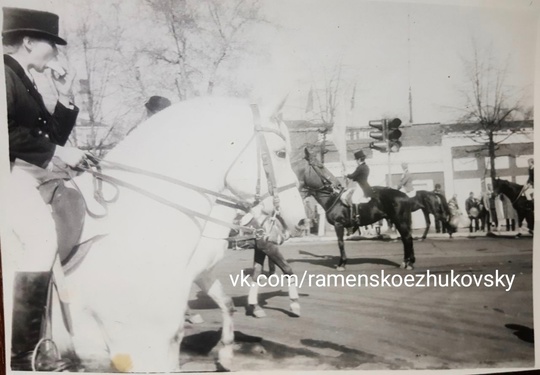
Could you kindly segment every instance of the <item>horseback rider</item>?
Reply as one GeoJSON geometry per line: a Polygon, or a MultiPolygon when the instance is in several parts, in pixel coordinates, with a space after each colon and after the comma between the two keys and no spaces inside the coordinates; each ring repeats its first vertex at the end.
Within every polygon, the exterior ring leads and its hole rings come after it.
{"type": "Polygon", "coordinates": [[[534,159],[529,157],[528,162],[528,172],[529,176],[526,184],[523,190],[523,193],[527,199],[529,201],[533,200],[534,196],[534,159]]]}
{"type": "Polygon", "coordinates": [[[372,189],[368,182],[368,178],[370,170],[368,166],[365,162],[366,156],[361,149],[353,154],[358,165],[356,169],[353,173],[346,175],[347,178],[352,180],[358,184],[361,189],[358,189],[354,187],[346,190],[343,194],[341,199],[344,204],[352,208],[352,217],[360,223],[358,204],[365,201],[369,201],[373,194],[372,189]]]}
{"type": "Polygon", "coordinates": [[[402,164],[403,174],[400,181],[399,185],[397,186],[397,190],[401,190],[403,188],[404,192],[410,197],[414,197],[416,194],[416,192],[413,186],[412,181],[413,181],[408,168],[408,164],[404,162],[402,164]]]}
{"type": "Polygon", "coordinates": [[[60,196],[68,196],[76,200],[75,206],[81,203],[80,196],[75,190],[65,188],[62,179],[69,177],[67,170],[83,161],[85,154],[79,149],[65,146],[69,136],[75,125],[79,109],[71,102],[71,88],[74,75],[58,68],[52,73],[47,65],[55,60],[58,54],[57,45],[67,45],[66,41],[58,36],[59,17],[52,13],[20,8],[3,8],[3,37],[9,143],[10,164],[11,168],[7,206],[10,223],[18,241],[7,247],[10,260],[9,278],[15,288],[7,293],[13,293],[13,325],[6,324],[6,329],[12,329],[12,355],[24,357],[33,350],[39,338],[40,320],[46,301],[47,290],[51,276],[51,268],[62,243],[56,236],[61,232],[57,221],[68,219],[73,201],[67,204],[65,199],[60,200],[60,196]],[[52,115],[47,109],[42,98],[35,85],[31,70],[46,74],[56,89],[58,101],[52,115]]]}

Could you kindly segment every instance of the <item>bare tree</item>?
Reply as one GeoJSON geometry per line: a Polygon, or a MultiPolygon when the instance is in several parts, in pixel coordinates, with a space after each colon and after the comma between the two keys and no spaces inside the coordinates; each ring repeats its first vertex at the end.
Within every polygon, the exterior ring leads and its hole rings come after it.
{"type": "Polygon", "coordinates": [[[238,0],[233,3],[216,0],[206,0],[207,11],[209,16],[208,36],[209,46],[206,50],[207,57],[210,64],[208,74],[207,94],[212,95],[218,76],[218,73],[224,62],[229,58],[242,52],[247,52],[249,43],[246,38],[249,33],[249,26],[267,23],[266,19],[261,16],[260,11],[261,8],[259,0],[238,0]]]}
{"type": "Polygon", "coordinates": [[[490,160],[490,176],[493,180],[496,176],[495,161],[497,145],[506,139],[509,135],[502,140],[495,142],[495,135],[502,129],[504,125],[517,117],[520,112],[527,116],[523,109],[517,96],[506,82],[508,75],[508,63],[500,65],[490,49],[484,53],[473,40],[473,59],[464,61],[466,78],[468,87],[462,93],[465,100],[464,113],[460,121],[478,124],[473,140],[482,144],[481,150],[487,150],[490,160]]]}
{"type": "Polygon", "coordinates": [[[120,105],[118,99],[121,87],[118,83],[122,78],[120,74],[125,63],[121,51],[124,30],[119,19],[120,9],[120,2],[112,2],[108,4],[108,11],[105,16],[95,5],[92,1],[79,1],[77,5],[81,16],[72,30],[69,30],[70,42],[67,48],[67,55],[74,65],[80,68],[78,73],[79,99],[81,106],[81,119],[79,125],[79,132],[74,134],[72,141],[78,147],[92,151],[100,156],[115,144],[122,135],[121,129],[127,110],[120,105]]]}
{"type": "MultiPolygon", "coordinates": [[[[267,22],[260,13],[261,7],[258,0],[233,0],[229,1],[207,0],[144,0],[155,16],[152,26],[156,31],[153,35],[160,35],[159,40],[148,41],[138,48],[141,55],[148,59],[146,64],[156,70],[160,69],[165,72],[168,85],[174,84],[177,96],[181,100],[205,94],[211,95],[222,77],[236,73],[230,71],[236,68],[233,63],[228,65],[229,71],[224,72],[226,63],[252,52],[253,46],[250,42],[250,28],[267,22]]],[[[228,83],[222,79],[222,84],[228,83]]]]}

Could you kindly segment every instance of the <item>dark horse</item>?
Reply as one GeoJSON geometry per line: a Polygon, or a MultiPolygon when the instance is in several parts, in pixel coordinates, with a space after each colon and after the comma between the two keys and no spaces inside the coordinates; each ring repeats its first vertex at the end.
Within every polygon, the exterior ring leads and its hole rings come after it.
{"type": "Polygon", "coordinates": [[[350,207],[343,204],[340,198],[344,190],[338,180],[316,158],[312,157],[306,148],[304,158],[293,164],[293,168],[299,179],[301,193],[306,196],[313,196],[324,209],[329,223],[334,226],[340,251],[340,260],[337,270],[345,270],[347,259],[344,246],[344,234],[345,228],[352,228],[356,230],[360,226],[368,225],[383,219],[387,219],[394,223],[403,243],[404,249],[404,258],[401,268],[412,269],[415,262],[413,239],[411,233],[411,203],[407,195],[394,189],[383,187],[373,187],[374,195],[368,203],[360,204],[359,209],[360,223],[351,219],[350,207]]]}
{"type": "Polygon", "coordinates": [[[428,191],[423,190],[419,190],[414,197],[410,198],[412,206],[411,211],[413,212],[418,210],[422,210],[426,223],[426,227],[421,239],[426,239],[431,223],[430,218],[430,214],[434,216],[436,222],[441,221],[448,234],[452,237],[452,234],[456,232],[457,228],[451,223],[451,213],[446,199],[443,195],[428,191]]]}
{"type": "Polygon", "coordinates": [[[503,194],[507,196],[518,214],[518,226],[521,227],[524,219],[527,221],[528,229],[531,234],[533,234],[534,228],[534,201],[530,201],[522,194],[523,190],[523,186],[515,183],[497,178],[494,181],[493,187],[496,194],[503,194]]]}

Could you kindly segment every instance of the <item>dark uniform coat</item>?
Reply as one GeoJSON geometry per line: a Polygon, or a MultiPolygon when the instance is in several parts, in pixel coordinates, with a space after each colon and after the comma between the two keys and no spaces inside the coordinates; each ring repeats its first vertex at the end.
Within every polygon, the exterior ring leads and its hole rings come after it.
{"type": "Polygon", "coordinates": [[[533,186],[534,186],[534,166],[532,169],[530,166],[528,170],[529,174],[529,175],[527,183],[533,186]]]}
{"type": "Polygon", "coordinates": [[[42,168],[46,168],[53,156],[57,145],[64,146],[75,124],[78,113],[78,108],[70,109],[58,102],[52,115],[48,112],[41,96],[18,62],[8,55],[4,55],[7,105],[10,161],[14,161],[17,158],[42,168]]]}
{"type": "Polygon", "coordinates": [[[364,192],[364,196],[368,198],[372,196],[372,190],[367,180],[369,175],[369,168],[365,162],[360,164],[352,174],[348,174],[346,177],[357,182],[360,186],[364,192]]]}

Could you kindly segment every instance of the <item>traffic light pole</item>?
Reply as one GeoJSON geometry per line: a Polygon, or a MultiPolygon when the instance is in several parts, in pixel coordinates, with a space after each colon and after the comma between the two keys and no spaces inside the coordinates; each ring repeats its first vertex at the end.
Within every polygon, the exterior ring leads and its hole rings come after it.
{"type": "Polygon", "coordinates": [[[390,143],[388,139],[387,141],[387,166],[388,170],[387,179],[387,187],[390,188],[391,188],[391,154],[390,143]]]}

